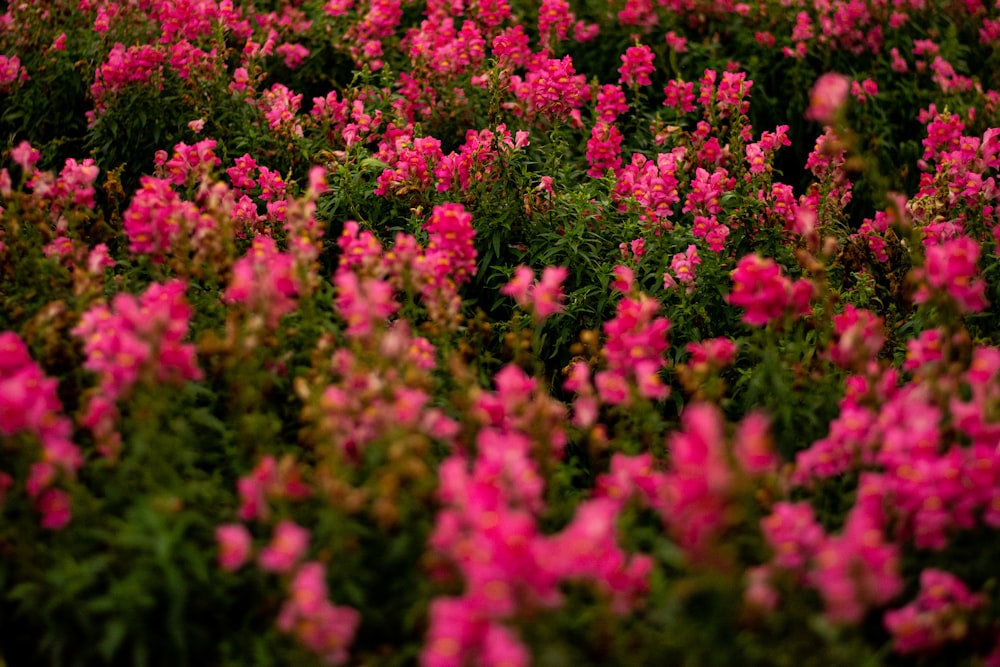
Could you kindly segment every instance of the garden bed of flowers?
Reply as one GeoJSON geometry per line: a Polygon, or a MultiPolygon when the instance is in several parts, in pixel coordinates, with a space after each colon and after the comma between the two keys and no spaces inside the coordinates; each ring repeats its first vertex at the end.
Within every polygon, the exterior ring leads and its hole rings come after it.
{"type": "Polygon", "coordinates": [[[976,0],[258,0],[13,0],[0,16],[0,665],[419,665],[423,667],[1000,665],[1000,190],[1000,7],[976,0]]]}

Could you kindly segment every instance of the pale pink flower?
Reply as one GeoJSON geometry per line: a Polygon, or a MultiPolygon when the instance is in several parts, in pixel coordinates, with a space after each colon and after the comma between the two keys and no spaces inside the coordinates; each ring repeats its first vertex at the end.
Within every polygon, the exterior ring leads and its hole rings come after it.
{"type": "Polygon", "coordinates": [[[851,88],[851,80],[846,76],[832,72],[828,72],[820,77],[814,85],[810,94],[810,105],[805,114],[807,119],[816,121],[824,125],[832,125],[845,105],[851,88]]]}

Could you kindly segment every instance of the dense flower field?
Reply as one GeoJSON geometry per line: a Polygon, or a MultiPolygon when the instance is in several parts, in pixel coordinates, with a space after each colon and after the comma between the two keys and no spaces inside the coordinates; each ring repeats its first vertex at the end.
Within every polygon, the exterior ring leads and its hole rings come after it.
{"type": "Polygon", "coordinates": [[[398,665],[492,667],[587,665],[1000,665],[1000,106],[1000,8],[979,0],[426,0],[49,0],[6,4],[0,20],[0,665],[398,665]]]}

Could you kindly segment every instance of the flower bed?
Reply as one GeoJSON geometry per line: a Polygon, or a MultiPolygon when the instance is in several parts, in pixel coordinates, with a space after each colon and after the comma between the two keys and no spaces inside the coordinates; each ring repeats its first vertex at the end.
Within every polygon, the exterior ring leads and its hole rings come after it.
{"type": "Polygon", "coordinates": [[[1000,350],[997,173],[1000,162],[1000,10],[979,1],[730,2],[692,0],[541,1],[262,0],[54,0],[10,5],[0,20],[0,570],[0,665],[422,665],[426,667],[557,665],[1000,665],[1000,350]]]}

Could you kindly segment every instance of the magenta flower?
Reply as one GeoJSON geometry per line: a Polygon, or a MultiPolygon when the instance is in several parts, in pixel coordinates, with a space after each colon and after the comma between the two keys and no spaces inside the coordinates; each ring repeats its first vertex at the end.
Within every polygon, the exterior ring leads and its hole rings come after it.
{"type": "Polygon", "coordinates": [[[883,618],[885,627],[893,637],[895,651],[899,653],[912,653],[931,652],[949,642],[963,639],[966,633],[967,619],[969,613],[981,607],[985,601],[985,596],[972,594],[961,580],[946,571],[929,568],[921,572],[920,581],[921,589],[916,599],[900,609],[887,611],[883,618]]]}
{"type": "Polygon", "coordinates": [[[947,293],[963,313],[978,312],[984,309],[989,303],[985,296],[986,283],[980,278],[977,265],[980,253],[980,245],[974,240],[966,236],[959,236],[926,248],[926,263],[923,273],[926,283],[913,297],[918,304],[930,300],[931,289],[947,293]]]}
{"type": "Polygon", "coordinates": [[[628,106],[626,102],[625,94],[619,85],[611,84],[605,84],[600,89],[597,95],[597,102],[596,109],[599,120],[608,123],[613,123],[617,120],[618,116],[628,111],[628,106]]]}
{"type": "Polygon", "coordinates": [[[590,166],[587,175],[593,178],[602,178],[607,170],[617,171],[621,165],[621,145],[623,138],[616,124],[599,121],[592,130],[592,135],[587,144],[586,160],[590,166]]]}
{"type": "Polygon", "coordinates": [[[569,273],[566,267],[547,266],[543,270],[541,278],[535,286],[532,295],[535,314],[538,319],[542,320],[553,314],[562,312],[565,295],[561,286],[569,273]]]}
{"type": "Polygon", "coordinates": [[[482,667],[529,667],[531,663],[531,655],[528,649],[513,632],[504,626],[493,622],[487,628],[483,638],[482,652],[480,656],[482,667]]]}
{"type": "Polygon", "coordinates": [[[462,667],[469,662],[472,653],[483,642],[487,626],[487,621],[471,602],[463,598],[437,597],[430,604],[428,637],[421,654],[420,660],[422,667],[462,667]]]}
{"type": "Polygon", "coordinates": [[[671,267],[676,277],[676,283],[669,274],[664,273],[664,278],[665,286],[667,286],[668,278],[675,284],[685,285],[689,294],[693,292],[695,278],[696,268],[701,262],[696,245],[690,244],[685,253],[678,253],[673,256],[671,263],[671,267]]]}
{"type": "Polygon", "coordinates": [[[558,41],[566,41],[570,27],[571,28],[576,20],[576,16],[571,10],[569,2],[565,0],[543,0],[539,9],[538,26],[541,42],[546,45],[553,37],[558,41]]]}
{"type": "Polygon", "coordinates": [[[629,86],[639,85],[643,86],[650,85],[651,81],[649,77],[655,70],[653,63],[655,55],[647,44],[629,47],[621,57],[622,65],[618,70],[620,74],[619,82],[629,86]]]}
{"type": "Polygon", "coordinates": [[[754,326],[764,326],[788,312],[795,316],[807,313],[812,294],[812,284],[805,280],[800,280],[793,283],[783,276],[781,269],[773,260],[750,254],[741,258],[732,274],[734,286],[732,291],[726,298],[729,303],[746,309],[742,321],[754,326]]]}
{"type": "Polygon", "coordinates": [[[779,502],[773,508],[771,514],[761,520],[762,531],[774,553],[772,562],[779,567],[792,570],[803,570],[815,555],[826,539],[825,533],[815,518],[812,506],[804,502],[797,503],[779,502]]]}

